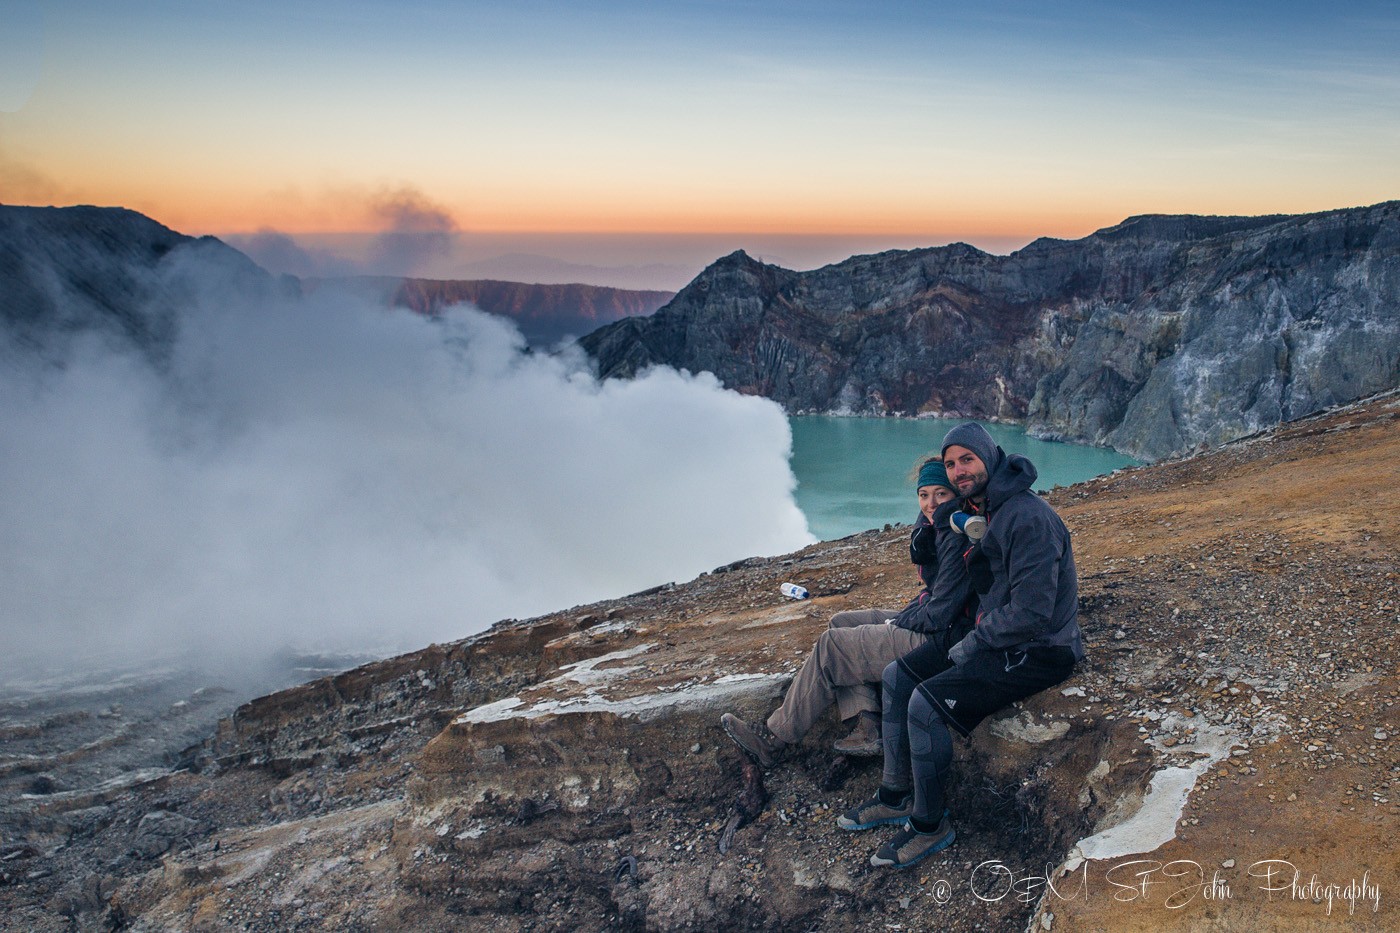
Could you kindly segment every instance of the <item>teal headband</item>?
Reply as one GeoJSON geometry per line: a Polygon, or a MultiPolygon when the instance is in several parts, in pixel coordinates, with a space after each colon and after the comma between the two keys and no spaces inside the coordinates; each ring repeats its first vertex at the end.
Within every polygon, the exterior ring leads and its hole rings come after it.
{"type": "Polygon", "coordinates": [[[922,487],[935,485],[944,487],[950,490],[954,488],[948,477],[943,463],[937,460],[933,460],[923,465],[919,472],[915,491],[922,487]]]}

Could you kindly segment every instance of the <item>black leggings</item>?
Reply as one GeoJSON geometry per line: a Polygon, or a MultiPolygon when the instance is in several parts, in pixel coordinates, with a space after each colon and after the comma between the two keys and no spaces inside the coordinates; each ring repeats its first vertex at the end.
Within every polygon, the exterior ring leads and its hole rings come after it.
{"type": "Polygon", "coordinates": [[[1075,658],[1068,648],[1030,648],[1023,650],[980,651],[962,667],[953,667],[942,651],[930,643],[886,667],[883,678],[885,767],[881,785],[893,791],[915,790],[915,819],[932,823],[941,819],[944,804],[942,785],[952,761],[952,729],[965,737],[989,714],[1064,680],[1072,671],[1075,658]]]}
{"type": "Polygon", "coordinates": [[[887,665],[882,675],[882,695],[884,766],[881,785],[892,791],[908,791],[912,786],[912,775],[909,722],[910,702],[915,690],[921,682],[952,666],[946,655],[948,636],[942,633],[915,651],[887,665]]]}
{"type": "Polygon", "coordinates": [[[913,814],[915,819],[931,824],[941,821],[945,809],[943,783],[953,760],[953,743],[951,734],[940,714],[921,692],[916,691],[908,704],[909,740],[914,778],[915,804],[913,814]]]}

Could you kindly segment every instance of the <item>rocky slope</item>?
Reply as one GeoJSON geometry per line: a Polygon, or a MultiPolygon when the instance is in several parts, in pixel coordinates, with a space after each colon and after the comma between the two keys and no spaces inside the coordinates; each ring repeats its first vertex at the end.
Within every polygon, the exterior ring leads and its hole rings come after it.
{"type": "Polygon", "coordinates": [[[1040,240],[1009,256],[992,256],[965,245],[857,257],[801,274],[762,263],[739,252],[715,262],[653,317],[610,324],[582,340],[604,376],[629,376],[652,363],[713,372],[731,389],[773,398],[792,411],[964,415],[1025,421],[1033,433],[1113,447],[1141,459],[1155,459],[1210,445],[1400,384],[1400,201],[1368,207],[1293,217],[1138,216],[1078,241],[1040,240]]]}
{"type": "Polygon", "coordinates": [[[5,705],[0,717],[0,927],[30,930],[379,930],[890,930],[1394,930],[1400,923],[1395,835],[1400,826],[1400,768],[1391,743],[1400,723],[1395,627],[1400,621],[1400,395],[1391,394],[1288,424],[1200,456],[1127,471],[1050,494],[1075,535],[1088,659],[1068,682],[992,719],[958,750],[950,796],[959,841],[912,872],[874,870],[866,863],[881,834],[839,831],[834,816],[871,792],[878,767],[832,756],[833,722],[811,735],[792,762],[758,782],[716,724],[721,710],[766,711],[835,610],[900,603],[914,586],[901,528],[880,529],[778,558],[743,560],[690,582],[496,627],[476,637],[356,668],[248,703],[185,754],[99,782],[92,762],[106,747],[89,727],[81,748],[48,748],[38,772],[13,743],[59,742],[51,710],[5,705]],[[791,603],[777,594],[784,579],[806,584],[814,599],[791,603]]]}

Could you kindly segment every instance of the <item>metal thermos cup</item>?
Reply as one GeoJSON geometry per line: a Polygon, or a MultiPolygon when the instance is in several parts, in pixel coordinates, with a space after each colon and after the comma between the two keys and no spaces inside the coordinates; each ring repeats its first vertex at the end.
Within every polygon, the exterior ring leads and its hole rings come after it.
{"type": "Polygon", "coordinates": [[[951,514],[950,521],[951,527],[956,531],[965,535],[972,541],[980,540],[985,533],[987,525],[985,517],[957,511],[951,514]]]}

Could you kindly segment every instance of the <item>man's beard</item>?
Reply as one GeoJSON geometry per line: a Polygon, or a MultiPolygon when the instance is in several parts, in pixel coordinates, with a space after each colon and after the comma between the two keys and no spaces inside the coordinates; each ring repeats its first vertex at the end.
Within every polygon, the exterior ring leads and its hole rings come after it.
{"type": "Polygon", "coordinates": [[[989,482],[989,477],[988,473],[984,471],[978,475],[972,486],[968,491],[964,493],[960,490],[960,495],[966,499],[972,499],[977,498],[983,495],[989,482]]]}

